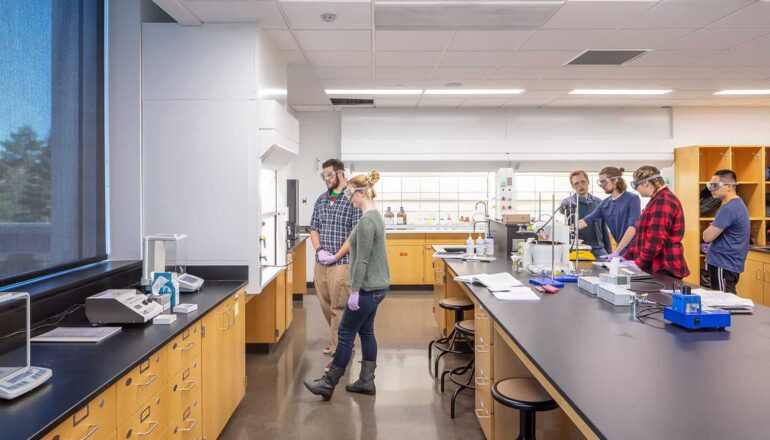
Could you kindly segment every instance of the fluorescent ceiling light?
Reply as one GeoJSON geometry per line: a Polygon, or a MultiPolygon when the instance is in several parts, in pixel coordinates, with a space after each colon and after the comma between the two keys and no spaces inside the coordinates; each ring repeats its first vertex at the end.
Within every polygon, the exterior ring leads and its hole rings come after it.
{"type": "Polygon", "coordinates": [[[526,90],[522,89],[428,89],[423,93],[426,95],[514,95],[521,94],[526,90]]]}
{"type": "Polygon", "coordinates": [[[418,95],[422,94],[423,90],[419,89],[326,89],[325,92],[329,95],[418,95]]]}
{"type": "Polygon", "coordinates": [[[731,90],[723,90],[712,93],[715,95],[770,95],[770,89],[735,89],[731,90]]]}
{"type": "Polygon", "coordinates": [[[575,89],[568,93],[574,95],[664,95],[672,92],[672,90],[662,89],[575,89]]]}

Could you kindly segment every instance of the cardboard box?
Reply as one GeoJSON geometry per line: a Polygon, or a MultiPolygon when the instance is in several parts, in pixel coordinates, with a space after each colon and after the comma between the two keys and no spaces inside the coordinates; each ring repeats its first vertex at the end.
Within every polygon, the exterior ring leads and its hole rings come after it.
{"type": "Polygon", "coordinates": [[[503,217],[503,223],[508,224],[527,224],[531,223],[531,219],[529,214],[504,214],[503,217]]]}

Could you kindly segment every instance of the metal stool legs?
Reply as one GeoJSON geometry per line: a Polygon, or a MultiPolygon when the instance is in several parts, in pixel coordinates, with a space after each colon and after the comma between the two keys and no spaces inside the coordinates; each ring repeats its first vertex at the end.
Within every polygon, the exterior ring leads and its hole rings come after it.
{"type": "MultiPolygon", "coordinates": [[[[441,352],[436,357],[433,364],[433,377],[438,377],[438,366],[440,358],[448,353],[461,354],[468,354],[473,353],[473,345],[469,338],[455,329],[453,329],[446,337],[434,340],[429,343],[428,353],[429,355],[429,367],[433,356],[432,351],[434,346],[441,352]],[[467,347],[467,349],[463,350],[457,347],[459,343],[464,343],[467,347]],[[440,344],[446,344],[446,347],[442,347],[440,344]]],[[[463,311],[459,310],[455,310],[455,322],[459,322],[463,320],[463,311]]]]}
{"type": "Polygon", "coordinates": [[[459,386],[453,393],[451,401],[451,408],[450,415],[451,419],[455,418],[456,397],[465,389],[475,389],[475,387],[472,383],[475,377],[475,359],[473,357],[466,365],[450,370],[446,370],[442,373],[441,380],[441,391],[444,392],[444,378],[448,375],[450,381],[459,386]],[[467,379],[463,384],[453,376],[457,375],[459,376],[469,374],[467,379]]]}

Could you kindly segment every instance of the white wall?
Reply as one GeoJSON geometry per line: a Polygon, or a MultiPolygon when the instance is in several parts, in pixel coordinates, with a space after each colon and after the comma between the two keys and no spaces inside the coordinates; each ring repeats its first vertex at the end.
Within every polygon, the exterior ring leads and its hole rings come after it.
{"type": "Polygon", "coordinates": [[[740,108],[736,107],[683,107],[674,109],[673,128],[675,146],[702,145],[770,145],[770,108],[763,107],[740,108]]]}

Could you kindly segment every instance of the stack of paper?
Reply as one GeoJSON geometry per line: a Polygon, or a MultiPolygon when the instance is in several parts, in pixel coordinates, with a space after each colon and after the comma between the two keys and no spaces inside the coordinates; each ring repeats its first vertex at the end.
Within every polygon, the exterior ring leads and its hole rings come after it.
{"type": "Polygon", "coordinates": [[[519,287],[513,287],[506,291],[492,291],[492,295],[498,300],[515,301],[539,301],[540,298],[531,288],[524,286],[519,287]]]}
{"type": "MultiPolygon", "coordinates": [[[[721,309],[733,313],[753,313],[754,302],[750,299],[740,297],[735,294],[701,288],[692,289],[692,293],[701,296],[701,306],[705,307],[721,309]]],[[[672,293],[672,290],[663,290],[664,293],[672,293]]]]}
{"type": "Polygon", "coordinates": [[[503,273],[493,274],[481,274],[461,276],[455,277],[454,280],[459,282],[476,283],[486,286],[491,292],[500,291],[507,291],[514,287],[519,287],[524,285],[516,278],[514,278],[510,273],[504,272],[503,273]]]}

